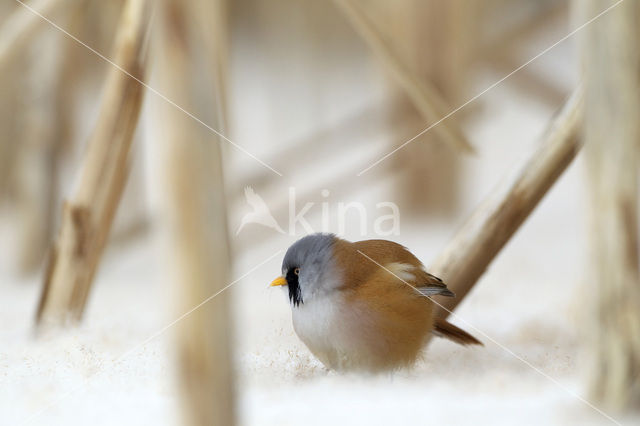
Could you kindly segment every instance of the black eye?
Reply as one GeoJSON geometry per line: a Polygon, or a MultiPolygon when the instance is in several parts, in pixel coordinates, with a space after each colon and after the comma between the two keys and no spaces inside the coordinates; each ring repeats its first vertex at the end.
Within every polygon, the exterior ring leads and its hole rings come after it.
{"type": "Polygon", "coordinates": [[[294,270],[294,274],[297,275],[299,275],[300,271],[300,268],[295,268],[294,270]]]}

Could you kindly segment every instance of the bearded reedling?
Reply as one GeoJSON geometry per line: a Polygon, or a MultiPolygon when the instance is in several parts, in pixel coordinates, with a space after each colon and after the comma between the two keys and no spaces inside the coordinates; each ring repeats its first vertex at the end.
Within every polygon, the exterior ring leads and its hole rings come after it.
{"type": "Polygon", "coordinates": [[[292,319],[295,332],[312,353],[328,368],[339,371],[381,372],[410,366],[416,361],[432,334],[449,339],[462,345],[481,344],[476,338],[445,320],[433,317],[433,302],[429,297],[437,295],[451,297],[455,296],[440,279],[428,273],[421,262],[403,246],[387,240],[368,240],[351,243],[332,234],[317,233],[304,237],[293,244],[285,255],[282,266],[282,276],[272,281],[271,286],[282,286],[287,290],[292,309],[292,319]]]}

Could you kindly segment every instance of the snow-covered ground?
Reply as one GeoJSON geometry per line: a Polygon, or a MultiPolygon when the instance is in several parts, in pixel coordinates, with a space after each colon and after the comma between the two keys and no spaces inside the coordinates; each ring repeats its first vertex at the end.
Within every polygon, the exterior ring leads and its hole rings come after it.
{"type": "MultiPolygon", "coordinates": [[[[585,290],[586,234],[583,160],[579,156],[462,304],[451,321],[471,331],[486,344],[481,348],[464,348],[436,338],[425,352],[424,358],[412,370],[377,377],[345,376],[326,371],[293,334],[288,303],[281,292],[266,286],[280,271],[281,254],[231,286],[235,319],[234,346],[237,376],[238,414],[243,425],[408,424],[460,424],[523,425],[610,424],[614,422],[586,401],[583,332],[585,290]]],[[[167,282],[157,224],[149,235],[126,246],[111,247],[104,258],[81,326],[34,337],[32,325],[41,277],[19,278],[12,272],[12,216],[3,213],[0,219],[1,245],[0,288],[0,424],[97,425],[180,424],[179,401],[175,377],[172,329],[141,345],[180,314],[172,306],[173,287],[167,282]]],[[[324,70],[296,58],[263,57],[255,53],[265,46],[238,39],[239,53],[234,59],[234,139],[265,160],[276,143],[298,139],[368,106],[384,102],[383,78],[365,55],[341,55],[349,46],[326,60],[324,70]],[[299,67],[287,67],[288,75],[277,65],[286,60],[299,60],[299,67]],[[329,69],[333,73],[324,88],[321,75],[329,69]],[[259,60],[260,67],[241,66],[259,60]],[[262,75],[260,65],[272,72],[262,75]],[[313,108],[304,101],[313,98],[313,108]]],[[[554,108],[526,97],[507,81],[481,97],[481,106],[465,128],[479,154],[463,159],[462,203],[457,213],[446,219],[402,215],[400,233],[390,238],[407,246],[428,265],[477,203],[533,148],[554,108]]],[[[340,192],[341,181],[328,184],[328,203],[358,201],[369,207],[380,201],[392,201],[403,207],[397,191],[399,177],[354,177],[348,173],[363,153],[348,146],[369,147],[367,158],[388,149],[383,140],[357,140],[356,136],[335,153],[335,159],[299,164],[293,157],[284,177],[261,191],[268,203],[273,199],[286,200],[291,185],[300,193],[315,187],[323,172],[361,180],[350,193],[340,192]]],[[[242,275],[296,239],[250,225],[237,237],[230,237],[235,248],[234,278],[242,275]]],[[[564,43],[533,64],[569,87],[574,79],[574,45],[564,43]]],[[[266,171],[230,148],[228,175],[266,171]]],[[[473,83],[477,93],[502,76],[486,71],[473,83]]],[[[240,203],[231,208],[229,219],[233,234],[247,208],[240,203]]],[[[359,239],[357,224],[350,221],[345,237],[359,239]]],[[[152,219],[158,189],[149,183],[152,219]]],[[[609,414],[623,424],[636,424],[640,419],[609,414]]],[[[153,121],[145,120],[147,139],[153,139],[153,121]]],[[[240,187],[233,187],[231,196],[241,200],[240,187]]],[[[318,224],[317,212],[310,222],[318,224]]]]}

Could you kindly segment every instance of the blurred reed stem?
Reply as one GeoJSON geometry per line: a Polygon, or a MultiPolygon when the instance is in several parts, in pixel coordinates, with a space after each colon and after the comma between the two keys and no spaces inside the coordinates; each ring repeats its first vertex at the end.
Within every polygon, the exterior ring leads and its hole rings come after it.
{"type": "MultiPolygon", "coordinates": [[[[335,3],[367,45],[388,70],[397,83],[403,90],[416,108],[430,125],[442,119],[454,109],[447,105],[438,92],[426,79],[417,77],[396,53],[390,44],[376,28],[374,24],[367,15],[366,11],[358,4],[358,0],[334,0],[335,3]]],[[[432,128],[439,136],[445,141],[463,152],[474,152],[473,148],[459,128],[454,124],[453,120],[447,118],[432,128]]]]}
{"type": "MultiPolygon", "coordinates": [[[[160,169],[166,193],[164,211],[168,224],[168,258],[177,297],[176,307],[180,315],[186,313],[177,326],[178,371],[182,394],[184,424],[196,426],[235,424],[235,414],[230,342],[231,333],[229,295],[225,288],[230,282],[230,259],[223,174],[223,162],[219,137],[172,105],[162,102],[157,106],[161,115],[156,122],[162,129],[165,151],[160,169]]],[[[155,56],[158,60],[157,70],[164,93],[172,100],[221,132],[225,132],[226,38],[228,19],[225,0],[195,0],[188,2],[180,0],[164,0],[162,26],[162,37],[155,56]]]]}
{"type": "MultiPolygon", "coordinates": [[[[21,4],[16,3],[17,7],[13,13],[7,18],[0,28],[0,71],[8,63],[13,60],[14,55],[22,51],[25,45],[39,30],[47,28],[51,30],[49,24],[34,12],[21,4]]],[[[28,7],[48,18],[60,10],[71,7],[73,2],[80,0],[36,0],[38,1],[26,2],[28,7]]]]}
{"type": "MultiPolygon", "coordinates": [[[[584,133],[590,197],[591,241],[591,256],[587,296],[589,309],[585,328],[589,341],[591,392],[594,398],[612,409],[640,408],[640,278],[638,254],[638,150],[640,139],[640,49],[638,23],[640,16],[640,2],[626,0],[584,29],[582,50],[585,79],[585,112],[584,133]]],[[[583,23],[612,4],[602,0],[582,0],[574,4],[583,23]]]]}

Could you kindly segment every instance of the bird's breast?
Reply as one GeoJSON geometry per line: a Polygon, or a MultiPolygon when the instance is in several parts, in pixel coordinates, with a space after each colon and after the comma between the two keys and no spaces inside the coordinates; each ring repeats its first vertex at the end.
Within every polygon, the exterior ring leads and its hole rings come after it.
{"type": "Polygon", "coordinates": [[[324,296],[306,301],[293,308],[292,312],[293,324],[296,333],[307,346],[319,349],[328,346],[332,346],[332,335],[339,330],[337,326],[340,308],[339,301],[332,297],[324,296]]]}
{"type": "Polygon", "coordinates": [[[370,328],[365,313],[359,311],[346,301],[340,293],[334,295],[318,297],[304,302],[292,310],[293,325],[296,333],[303,342],[318,359],[329,368],[336,370],[347,370],[359,366],[363,353],[363,349],[368,343],[366,335],[371,336],[372,333],[361,333],[370,328]]]}

